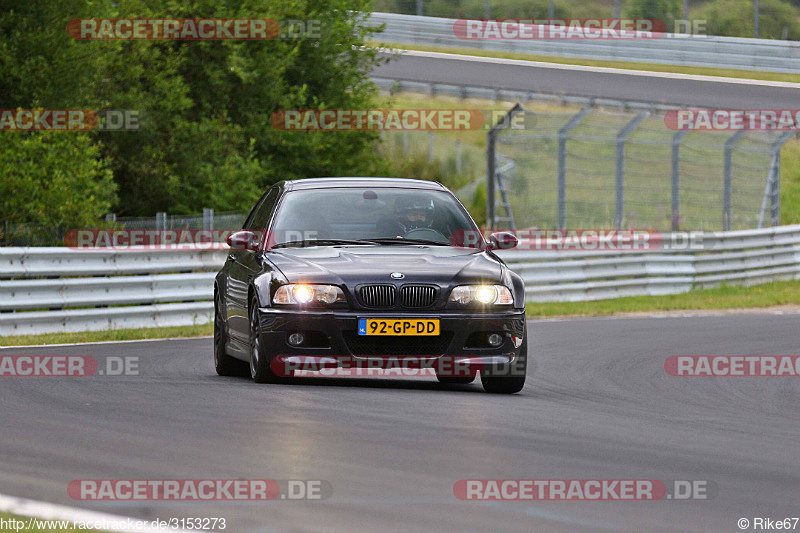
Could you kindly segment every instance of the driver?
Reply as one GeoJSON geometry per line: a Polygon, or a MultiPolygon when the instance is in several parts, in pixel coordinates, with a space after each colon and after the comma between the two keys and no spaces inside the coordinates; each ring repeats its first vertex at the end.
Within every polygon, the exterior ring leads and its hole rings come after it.
{"type": "Polygon", "coordinates": [[[395,202],[395,215],[393,219],[389,218],[382,220],[378,223],[378,232],[381,237],[402,237],[414,230],[425,228],[431,228],[434,216],[434,201],[428,198],[410,197],[399,197],[395,202]]]}

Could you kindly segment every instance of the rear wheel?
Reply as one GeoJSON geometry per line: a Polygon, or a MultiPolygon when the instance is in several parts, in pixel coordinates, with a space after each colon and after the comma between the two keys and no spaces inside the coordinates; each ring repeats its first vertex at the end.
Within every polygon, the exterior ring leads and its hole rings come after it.
{"type": "Polygon", "coordinates": [[[486,392],[490,393],[505,394],[513,394],[521,391],[525,383],[527,368],[527,334],[523,341],[518,354],[514,362],[503,368],[499,369],[488,369],[488,372],[481,371],[481,378],[482,384],[486,392]]]}
{"type": "Polygon", "coordinates": [[[230,356],[226,352],[225,346],[227,343],[226,324],[223,314],[223,308],[218,294],[215,290],[214,313],[214,335],[213,339],[214,359],[214,364],[217,374],[221,376],[238,376],[243,374],[243,370],[245,366],[242,362],[230,356]]]}
{"type": "Polygon", "coordinates": [[[251,298],[250,307],[250,371],[252,379],[257,383],[269,383],[277,381],[277,377],[272,371],[270,367],[270,357],[266,354],[261,342],[261,327],[258,312],[258,301],[255,295],[251,298]]]}

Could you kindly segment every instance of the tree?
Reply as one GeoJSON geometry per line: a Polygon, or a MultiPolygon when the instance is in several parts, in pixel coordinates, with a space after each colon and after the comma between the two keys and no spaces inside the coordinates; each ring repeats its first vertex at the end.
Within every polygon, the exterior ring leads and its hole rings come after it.
{"type": "Polygon", "coordinates": [[[0,213],[14,225],[20,222],[35,222],[44,228],[57,228],[68,229],[90,227],[104,214],[109,212],[115,199],[115,185],[107,162],[100,157],[100,148],[87,133],[63,132],[2,132],[3,141],[0,145],[0,168],[4,169],[0,183],[0,213]]]}
{"type": "Polygon", "coordinates": [[[360,48],[374,31],[363,25],[367,1],[323,0],[311,3],[280,0],[268,3],[233,0],[222,4],[214,0],[164,1],[154,7],[154,2],[125,2],[116,16],[150,18],[225,18],[320,19],[322,35],[264,41],[121,41],[105,75],[109,83],[103,87],[104,97],[116,107],[145,110],[149,126],[133,134],[105,133],[101,137],[114,165],[114,172],[120,187],[121,204],[147,214],[157,211],[196,212],[204,205],[218,209],[248,208],[266,187],[282,179],[369,173],[382,164],[374,148],[379,139],[375,132],[287,132],[274,129],[269,121],[273,112],[283,109],[328,108],[369,108],[376,91],[367,74],[378,61],[375,51],[360,48]]]}
{"type": "MultiPolygon", "coordinates": [[[[145,119],[139,130],[126,132],[94,131],[79,142],[89,142],[97,164],[112,170],[120,199],[114,209],[123,215],[151,215],[157,211],[187,214],[208,206],[220,210],[249,208],[265,187],[279,180],[330,175],[367,175],[384,166],[374,146],[380,141],[376,132],[289,132],[274,130],[269,119],[274,111],[296,108],[370,108],[377,89],[369,80],[369,70],[379,62],[376,51],[362,47],[377,29],[364,27],[369,0],[278,0],[267,2],[252,0],[128,0],[119,3],[76,0],[51,0],[45,3],[26,0],[0,0],[0,69],[0,108],[124,109],[138,111],[145,119]],[[77,41],[68,36],[66,23],[75,18],[256,18],[320,20],[321,35],[303,35],[299,38],[251,41],[179,41],[147,40],[77,41]]],[[[67,154],[46,143],[41,149],[54,148],[53,157],[67,154]]],[[[71,188],[72,194],[81,195],[85,192],[71,188]]]]}
{"type": "Polygon", "coordinates": [[[682,16],[682,4],[681,0],[630,0],[625,3],[624,12],[625,17],[639,19],[658,19],[664,22],[667,32],[672,32],[674,27],[674,21],[679,20],[682,16]]]}

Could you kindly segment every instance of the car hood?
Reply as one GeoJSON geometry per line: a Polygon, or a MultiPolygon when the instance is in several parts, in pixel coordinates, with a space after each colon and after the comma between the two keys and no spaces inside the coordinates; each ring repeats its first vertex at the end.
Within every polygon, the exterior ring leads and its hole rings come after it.
{"type": "Polygon", "coordinates": [[[289,282],[322,283],[344,284],[350,287],[363,283],[433,283],[443,286],[459,283],[476,282],[501,282],[504,265],[484,251],[443,246],[372,246],[289,248],[275,250],[267,254],[268,259],[284,274],[289,282]],[[391,273],[402,273],[404,278],[396,280],[391,277],[391,273]]]}

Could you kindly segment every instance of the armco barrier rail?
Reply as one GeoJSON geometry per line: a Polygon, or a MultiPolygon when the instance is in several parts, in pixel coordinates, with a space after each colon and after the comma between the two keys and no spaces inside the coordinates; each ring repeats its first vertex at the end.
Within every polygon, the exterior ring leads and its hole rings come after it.
{"type": "MultiPolygon", "coordinates": [[[[675,294],[688,291],[693,288],[709,288],[723,283],[747,285],[782,279],[800,279],[800,224],[755,230],[694,234],[694,243],[703,248],[685,251],[545,251],[541,250],[505,251],[500,254],[510,267],[521,275],[526,283],[526,301],[531,302],[562,301],[584,301],[629,296],[675,294]]],[[[684,242],[684,236],[665,234],[673,250],[684,242]]]]}
{"type": "MultiPolygon", "coordinates": [[[[10,335],[200,324],[211,321],[213,308],[213,277],[224,261],[227,253],[225,249],[200,250],[182,247],[163,250],[73,250],[65,248],[0,248],[0,335],[10,335]]],[[[693,243],[704,248],[687,251],[568,251],[514,250],[504,251],[499,254],[526,281],[528,302],[557,301],[580,301],[640,295],[676,294],[698,287],[710,287],[721,283],[754,284],[779,279],[800,279],[800,224],[756,230],[694,234],[693,243]]],[[[666,235],[673,248],[685,241],[683,235],[666,235]]]]}
{"type": "Polygon", "coordinates": [[[116,250],[104,249],[75,250],[67,248],[50,247],[0,248],[0,335],[18,335],[56,332],[174,326],[208,323],[213,313],[213,277],[225,260],[228,251],[220,248],[204,250],[176,246],[169,249],[116,250]]]}
{"type": "Polygon", "coordinates": [[[619,39],[553,40],[468,40],[457,37],[453,31],[454,19],[385,13],[373,13],[369,19],[370,25],[385,24],[385,31],[376,37],[384,43],[470,48],[548,56],[667,64],[781,72],[796,72],[800,61],[800,42],[698,35],[694,36],[666,34],[663,38],[628,40],[619,39]]]}

